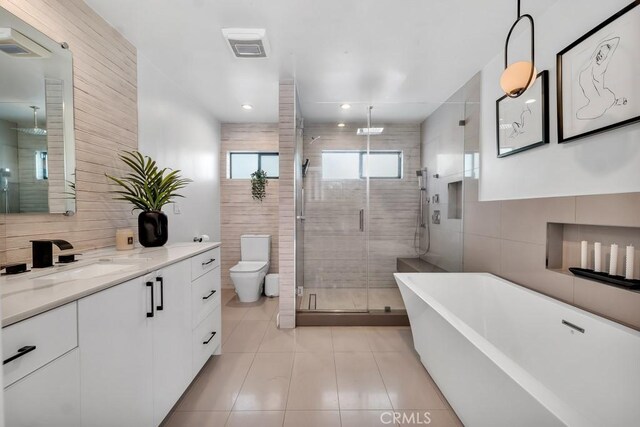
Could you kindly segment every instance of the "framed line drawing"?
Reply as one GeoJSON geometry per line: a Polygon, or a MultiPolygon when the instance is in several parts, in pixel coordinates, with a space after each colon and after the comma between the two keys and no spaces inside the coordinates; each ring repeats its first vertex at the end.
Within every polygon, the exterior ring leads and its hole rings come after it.
{"type": "Polygon", "coordinates": [[[640,1],[636,0],[632,3],[593,29],[557,54],[557,98],[558,142],[563,143],[640,121],[640,6],[640,1]]]}
{"type": "Polygon", "coordinates": [[[533,85],[518,98],[511,98],[506,95],[500,98],[496,102],[497,157],[505,157],[549,143],[548,92],[548,71],[544,70],[538,74],[533,85]]]}

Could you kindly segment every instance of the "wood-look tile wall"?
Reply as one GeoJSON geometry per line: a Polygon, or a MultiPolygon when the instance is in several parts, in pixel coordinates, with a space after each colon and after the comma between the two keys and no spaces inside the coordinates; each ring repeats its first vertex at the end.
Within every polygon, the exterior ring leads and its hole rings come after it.
{"type": "MultiPolygon", "coordinates": [[[[547,269],[547,222],[561,223],[640,227],[640,193],[493,201],[479,201],[478,192],[479,177],[483,176],[479,164],[475,164],[466,169],[464,184],[464,258],[464,272],[490,272],[513,282],[636,329],[640,330],[640,293],[587,280],[547,269]]],[[[476,77],[464,87],[466,106],[464,147],[465,153],[479,155],[479,107],[480,89],[476,77]]],[[[620,241],[621,246],[627,242],[620,241]]]]}
{"type": "Polygon", "coordinates": [[[4,252],[0,254],[0,262],[28,260],[30,256],[30,238],[64,238],[80,250],[114,245],[116,228],[135,227],[136,221],[128,204],[112,200],[104,174],[122,174],[124,170],[116,157],[117,151],[137,149],[137,56],[135,47],[131,44],[81,0],[0,0],[1,6],[57,41],[68,43],[73,54],[75,131],[77,194],[77,214],[70,217],[46,214],[8,215],[0,226],[6,233],[4,252]]]}
{"type": "Polygon", "coordinates": [[[234,180],[228,179],[228,153],[234,151],[248,151],[277,152],[279,143],[278,134],[278,124],[240,124],[222,123],[221,129],[220,181],[221,185],[221,240],[224,247],[221,260],[222,276],[222,286],[227,287],[233,287],[229,271],[240,259],[240,235],[245,234],[268,234],[272,236],[270,264],[270,273],[277,273],[279,260],[279,234],[278,230],[279,222],[279,179],[269,180],[267,188],[267,196],[261,203],[252,199],[250,180],[234,180]]]}
{"type": "Polygon", "coordinates": [[[367,286],[367,276],[370,287],[397,287],[393,275],[396,270],[397,258],[417,256],[413,244],[414,235],[419,206],[416,170],[420,168],[420,124],[381,124],[384,128],[384,134],[370,138],[370,150],[398,150],[403,152],[403,179],[370,179],[369,206],[367,207],[366,180],[322,180],[322,151],[327,150],[366,150],[366,137],[356,136],[357,124],[348,124],[340,129],[334,124],[307,124],[304,130],[304,158],[311,162],[304,183],[305,193],[304,288],[324,287],[363,288],[367,286]],[[368,213],[365,232],[360,230],[360,209],[368,213]],[[322,137],[313,144],[308,144],[312,137],[322,137]]]}
{"type": "Polygon", "coordinates": [[[296,299],[295,264],[295,164],[296,138],[296,87],[294,81],[281,81],[279,88],[279,165],[280,169],[279,188],[279,283],[280,287],[279,306],[279,319],[281,328],[295,328],[295,303],[296,299]]]}
{"type": "MultiPolygon", "coordinates": [[[[36,179],[36,165],[34,159],[34,153],[37,151],[47,151],[47,136],[41,135],[30,135],[18,132],[18,165],[19,187],[20,212],[49,212],[48,195],[48,180],[36,179]]],[[[59,163],[56,167],[62,167],[59,163]]]]}
{"type": "Polygon", "coordinates": [[[46,91],[47,147],[49,168],[48,185],[48,203],[49,211],[59,213],[66,211],[69,195],[66,187],[64,147],[64,82],[57,79],[46,79],[45,84],[46,91]]]}

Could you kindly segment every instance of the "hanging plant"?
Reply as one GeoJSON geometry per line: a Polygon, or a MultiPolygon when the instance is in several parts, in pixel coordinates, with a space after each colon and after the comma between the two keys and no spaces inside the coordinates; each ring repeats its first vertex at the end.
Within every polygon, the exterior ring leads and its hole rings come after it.
{"type": "Polygon", "coordinates": [[[251,191],[253,199],[262,202],[266,195],[266,187],[268,184],[267,175],[265,171],[261,170],[257,170],[257,171],[251,174],[251,191]]]}

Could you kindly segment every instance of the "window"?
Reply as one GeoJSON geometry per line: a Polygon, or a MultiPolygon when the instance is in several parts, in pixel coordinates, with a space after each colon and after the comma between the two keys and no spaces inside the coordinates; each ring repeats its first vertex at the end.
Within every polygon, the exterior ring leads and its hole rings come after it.
{"type": "Polygon", "coordinates": [[[250,179],[252,173],[258,170],[262,170],[266,172],[268,178],[276,180],[279,176],[279,154],[272,152],[230,152],[228,164],[228,177],[231,179],[250,179]]]}
{"type": "Polygon", "coordinates": [[[363,179],[367,177],[367,169],[371,179],[402,179],[402,167],[403,155],[401,151],[371,151],[368,153],[365,151],[353,151],[323,151],[322,156],[322,167],[323,179],[328,180],[363,179]]]}
{"type": "Polygon", "coordinates": [[[366,153],[362,153],[362,164],[361,177],[366,177],[367,161],[370,178],[383,178],[402,179],[402,152],[370,151],[369,155],[366,153]]]}
{"type": "Polygon", "coordinates": [[[48,180],[48,151],[35,151],[35,172],[37,180],[48,180]]]}

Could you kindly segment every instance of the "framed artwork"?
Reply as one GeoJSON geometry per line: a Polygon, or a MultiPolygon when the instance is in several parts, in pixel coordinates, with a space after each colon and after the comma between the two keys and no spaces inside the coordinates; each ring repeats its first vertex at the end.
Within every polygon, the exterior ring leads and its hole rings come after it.
{"type": "Polygon", "coordinates": [[[640,6],[640,1],[636,0],[619,12],[605,21],[557,54],[557,83],[558,142],[562,143],[640,121],[640,6]]]}
{"type": "Polygon", "coordinates": [[[545,144],[549,142],[548,97],[548,71],[545,70],[538,74],[533,85],[518,98],[511,98],[506,95],[496,101],[497,157],[505,157],[545,144]]]}

